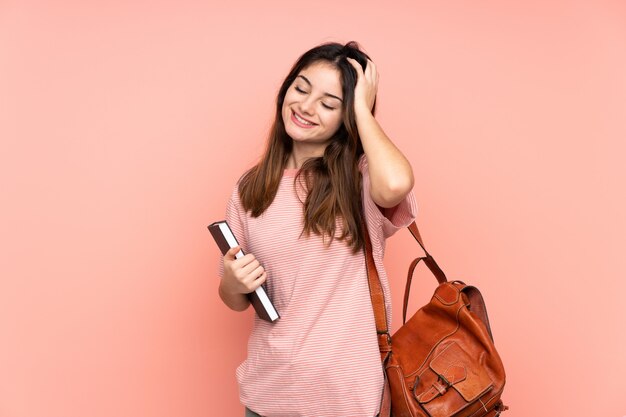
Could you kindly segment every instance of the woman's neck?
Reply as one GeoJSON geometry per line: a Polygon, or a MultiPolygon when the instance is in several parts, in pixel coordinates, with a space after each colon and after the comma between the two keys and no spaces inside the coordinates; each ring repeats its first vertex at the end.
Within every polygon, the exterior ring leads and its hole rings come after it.
{"type": "Polygon", "coordinates": [[[319,144],[305,144],[299,143],[294,141],[293,146],[292,152],[288,158],[286,168],[289,169],[300,169],[303,164],[309,159],[323,156],[326,147],[329,143],[319,144]]]}

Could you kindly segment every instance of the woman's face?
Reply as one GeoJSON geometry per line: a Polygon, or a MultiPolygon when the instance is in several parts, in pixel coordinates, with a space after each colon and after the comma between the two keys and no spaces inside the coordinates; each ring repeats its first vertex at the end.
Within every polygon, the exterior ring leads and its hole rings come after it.
{"type": "Polygon", "coordinates": [[[294,146],[304,145],[312,149],[317,155],[321,155],[329,142],[329,138],[338,130],[342,123],[343,118],[342,101],[342,89],[339,71],[330,64],[322,61],[310,65],[302,70],[288,89],[286,93],[282,108],[282,116],[287,134],[294,140],[294,146]]]}

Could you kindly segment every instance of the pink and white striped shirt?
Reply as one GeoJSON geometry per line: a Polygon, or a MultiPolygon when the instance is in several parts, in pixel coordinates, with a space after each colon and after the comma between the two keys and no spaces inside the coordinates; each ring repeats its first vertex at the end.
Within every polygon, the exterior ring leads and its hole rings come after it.
{"type": "MultiPolygon", "coordinates": [[[[267,272],[266,289],[281,317],[276,323],[269,323],[255,316],[253,329],[249,338],[247,358],[236,370],[241,403],[265,417],[371,417],[378,414],[383,383],[383,376],[368,285],[363,250],[354,255],[344,241],[335,240],[327,247],[319,235],[301,236],[303,224],[303,206],[294,186],[295,169],[286,169],[274,201],[260,217],[254,219],[242,209],[236,186],[227,205],[226,219],[245,252],[254,254],[267,272]]],[[[375,263],[382,282],[390,326],[391,322],[391,304],[390,289],[383,263],[385,239],[414,220],[418,208],[412,191],[397,207],[382,210],[374,202],[368,192],[362,192],[367,224],[372,242],[375,263]]],[[[363,190],[369,190],[370,183],[366,158],[362,157],[359,166],[363,176],[363,190]]]]}

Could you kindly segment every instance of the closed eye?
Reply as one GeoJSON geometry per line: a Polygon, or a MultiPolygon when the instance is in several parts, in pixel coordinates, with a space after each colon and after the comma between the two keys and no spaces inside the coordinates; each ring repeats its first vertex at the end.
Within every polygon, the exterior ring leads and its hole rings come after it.
{"type": "MultiPolygon", "coordinates": [[[[297,86],[294,87],[297,92],[301,94],[306,94],[308,93],[297,86]]],[[[332,110],[336,109],[334,108],[336,107],[332,107],[324,103],[322,103],[322,106],[327,109],[332,110]]]]}

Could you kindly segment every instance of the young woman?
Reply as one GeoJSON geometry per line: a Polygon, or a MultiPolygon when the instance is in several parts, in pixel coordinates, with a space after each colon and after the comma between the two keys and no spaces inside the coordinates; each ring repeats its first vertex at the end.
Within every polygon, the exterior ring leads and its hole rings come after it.
{"type": "Polygon", "coordinates": [[[226,210],[226,218],[246,255],[236,260],[237,247],[229,251],[220,266],[221,279],[219,294],[224,303],[233,310],[243,311],[250,305],[246,295],[263,283],[281,318],[272,324],[256,317],[248,345],[248,357],[236,370],[241,402],[246,406],[246,416],[371,417],[378,415],[383,386],[383,373],[367,279],[362,222],[366,224],[371,238],[376,266],[382,281],[389,320],[391,316],[389,286],[382,261],[385,239],[414,220],[417,209],[412,190],[414,180],[409,162],[387,136],[373,116],[379,76],[374,64],[354,41],[344,45],[333,43],[322,44],[304,53],[293,66],[278,92],[275,118],[266,150],[259,163],[244,174],[233,191],[226,210]]]}

